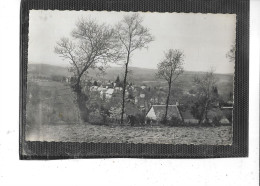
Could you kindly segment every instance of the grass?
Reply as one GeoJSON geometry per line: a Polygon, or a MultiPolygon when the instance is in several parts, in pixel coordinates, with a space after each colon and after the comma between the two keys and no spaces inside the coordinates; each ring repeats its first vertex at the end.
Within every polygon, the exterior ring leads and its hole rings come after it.
{"type": "Polygon", "coordinates": [[[75,96],[70,87],[64,84],[59,82],[49,81],[29,81],[27,85],[27,94],[26,117],[26,130],[34,130],[34,128],[38,129],[40,126],[48,124],[56,125],[59,124],[75,124],[81,122],[79,115],[79,111],[77,106],[75,102],[75,96]]]}
{"type": "Polygon", "coordinates": [[[158,126],[154,127],[141,127],[119,126],[100,126],[87,124],[83,125],[66,125],[45,125],[40,128],[40,130],[35,131],[26,136],[26,140],[31,141],[47,141],[78,142],[111,143],[138,143],[161,144],[183,144],[206,145],[232,145],[232,126],[208,127],[162,127],[158,126]]]}

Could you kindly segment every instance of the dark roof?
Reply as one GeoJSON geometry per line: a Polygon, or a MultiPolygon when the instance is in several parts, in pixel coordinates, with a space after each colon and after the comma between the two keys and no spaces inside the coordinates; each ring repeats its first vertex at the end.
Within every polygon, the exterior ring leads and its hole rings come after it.
{"type": "Polygon", "coordinates": [[[140,112],[134,103],[128,102],[127,102],[125,106],[125,113],[128,115],[135,115],[139,113],[140,112]]]}
{"type": "MultiPolygon", "coordinates": [[[[169,105],[168,108],[167,117],[172,118],[170,117],[174,117],[173,116],[178,118],[181,119],[181,117],[177,106],[175,105],[169,105]]],[[[154,108],[154,111],[157,118],[161,117],[160,116],[160,114],[164,114],[166,109],[166,105],[155,105],[151,106],[154,108]]]]}

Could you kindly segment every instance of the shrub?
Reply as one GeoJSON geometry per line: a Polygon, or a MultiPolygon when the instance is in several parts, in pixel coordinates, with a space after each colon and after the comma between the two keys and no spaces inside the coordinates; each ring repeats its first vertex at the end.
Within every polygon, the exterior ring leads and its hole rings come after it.
{"type": "Polygon", "coordinates": [[[170,119],[168,118],[169,119],[165,119],[165,113],[161,112],[162,113],[159,113],[158,119],[159,123],[164,124],[165,124],[168,122],[166,121],[170,119]]]}
{"type": "Polygon", "coordinates": [[[220,116],[217,116],[213,117],[213,118],[212,122],[213,126],[219,126],[222,124],[220,123],[221,117],[220,116]]]}
{"type": "Polygon", "coordinates": [[[166,122],[166,125],[171,126],[179,126],[183,125],[183,121],[180,119],[174,116],[172,116],[170,120],[166,122]]]}
{"type": "Polygon", "coordinates": [[[109,120],[114,123],[120,123],[121,115],[121,107],[111,107],[109,110],[109,120]]]}
{"type": "Polygon", "coordinates": [[[109,110],[105,108],[102,106],[100,109],[100,114],[102,118],[102,122],[105,123],[107,123],[108,119],[110,115],[109,110]]]}
{"type": "Polygon", "coordinates": [[[102,124],[103,118],[98,109],[94,110],[94,111],[89,113],[89,119],[90,123],[95,124],[102,124]]]}
{"type": "Polygon", "coordinates": [[[136,114],[137,121],[140,125],[144,125],[145,123],[145,115],[143,114],[138,113],[140,114],[136,114]]]}
{"type": "Polygon", "coordinates": [[[130,126],[138,125],[140,126],[145,125],[145,115],[139,113],[133,116],[134,115],[128,115],[128,122],[132,125],[130,126]]]}
{"type": "Polygon", "coordinates": [[[226,118],[230,121],[228,122],[232,123],[232,118],[233,120],[232,116],[233,118],[232,114],[232,110],[223,110],[222,112],[225,114],[223,115],[227,117],[226,118]]]}
{"type": "Polygon", "coordinates": [[[153,123],[152,119],[148,118],[146,118],[146,123],[147,125],[151,125],[153,123]]]}

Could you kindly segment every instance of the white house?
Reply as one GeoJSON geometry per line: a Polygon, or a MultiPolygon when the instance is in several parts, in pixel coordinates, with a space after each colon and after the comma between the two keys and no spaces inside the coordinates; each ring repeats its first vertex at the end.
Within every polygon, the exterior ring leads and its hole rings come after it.
{"type": "Polygon", "coordinates": [[[105,95],[106,93],[106,98],[109,99],[111,98],[113,93],[114,93],[114,89],[113,88],[109,88],[109,90],[108,88],[106,92],[105,95]]]}
{"type": "Polygon", "coordinates": [[[122,91],[124,89],[121,87],[116,87],[113,89],[117,92],[122,91]]]}
{"type": "Polygon", "coordinates": [[[101,90],[100,93],[100,98],[103,99],[106,97],[106,91],[108,90],[101,90]]]}
{"type": "MultiPolygon", "coordinates": [[[[148,118],[153,120],[157,120],[157,121],[162,118],[159,117],[161,117],[165,114],[166,106],[167,105],[152,105],[146,116],[148,118]]],[[[168,105],[167,119],[168,118],[170,118],[174,116],[175,117],[181,120],[182,120],[182,118],[178,108],[176,105],[168,105]]]]}
{"type": "Polygon", "coordinates": [[[97,91],[101,92],[102,91],[106,91],[107,89],[108,88],[104,88],[101,86],[97,88],[97,91]]]}
{"type": "Polygon", "coordinates": [[[98,86],[91,86],[90,89],[90,91],[98,91],[98,86]]]}
{"type": "Polygon", "coordinates": [[[137,105],[138,101],[138,98],[136,96],[135,98],[135,102],[137,105]]]}
{"type": "Polygon", "coordinates": [[[141,92],[140,97],[141,98],[145,98],[145,94],[142,94],[141,92]]]}

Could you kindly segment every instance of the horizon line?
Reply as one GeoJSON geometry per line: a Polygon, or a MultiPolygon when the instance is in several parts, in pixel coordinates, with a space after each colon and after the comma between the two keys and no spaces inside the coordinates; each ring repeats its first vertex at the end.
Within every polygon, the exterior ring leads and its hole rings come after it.
{"type": "MultiPolygon", "coordinates": [[[[42,65],[47,65],[59,67],[63,67],[64,68],[69,67],[69,65],[60,65],[54,64],[56,65],[45,63],[39,63],[31,62],[29,63],[28,61],[28,66],[29,64],[42,65]]],[[[134,68],[145,69],[152,70],[156,70],[158,69],[154,68],[140,67],[134,66],[129,66],[129,68],[134,68]]],[[[232,72],[226,73],[217,72],[213,74],[231,75],[234,75],[235,71],[233,74],[232,72]]],[[[198,72],[198,73],[200,72],[205,73],[209,71],[204,71],[188,70],[184,70],[184,72],[198,72]]],[[[119,66],[110,66],[111,69],[111,67],[116,68],[123,68],[119,66]]]]}

